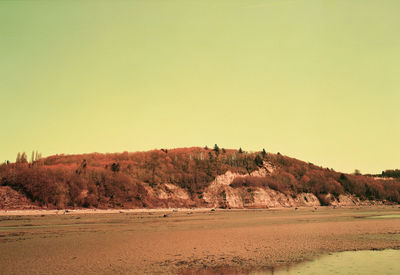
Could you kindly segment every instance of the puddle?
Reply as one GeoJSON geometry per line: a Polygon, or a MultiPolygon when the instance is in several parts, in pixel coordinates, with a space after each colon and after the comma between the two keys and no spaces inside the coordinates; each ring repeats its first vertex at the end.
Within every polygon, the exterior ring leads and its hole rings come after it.
{"type": "Polygon", "coordinates": [[[279,270],[258,272],[251,272],[248,274],[257,275],[262,275],[266,274],[281,275],[308,274],[365,274],[400,274],[400,250],[384,250],[380,251],[353,251],[334,253],[320,257],[312,261],[303,263],[279,270]]]}

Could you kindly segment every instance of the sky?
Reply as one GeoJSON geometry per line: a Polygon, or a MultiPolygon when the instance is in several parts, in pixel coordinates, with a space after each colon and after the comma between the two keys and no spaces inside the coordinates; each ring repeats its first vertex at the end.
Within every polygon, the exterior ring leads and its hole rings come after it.
{"type": "Polygon", "coordinates": [[[141,151],[151,149],[217,145],[227,148],[242,148],[249,151],[266,149],[340,171],[351,172],[358,168],[364,173],[379,173],[385,169],[400,168],[400,76],[400,2],[396,0],[220,0],[111,0],[0,0],[0,161],[14,161],[18,152],[37,150],[44,155],[101,152],[141,151]]]}

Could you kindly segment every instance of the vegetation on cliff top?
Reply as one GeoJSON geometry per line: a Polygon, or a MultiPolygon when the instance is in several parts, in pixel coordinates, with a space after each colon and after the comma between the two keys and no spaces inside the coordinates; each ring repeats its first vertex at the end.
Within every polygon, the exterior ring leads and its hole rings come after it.
{"type": "Polygon", "coordinates": [[[196,147],[168,150],[164,149],[145,152],[104,154],[58,155],[42,158],[37,153],[32,155],[32,161],[28,162],[25,154],[19,155],[15,163],[6,163],[0,166],[0,185],[9,186],[15,190],[24,194],[33,201],[42,206],[63,208],[68,207],[154,207],[163,206],[162,202],[150,198],[148,190],[157,190],[164,183],[172,184],[187,190],[196,206],[203,206],[202,193],[217,176],[229,171],[244,175],[234,179],[231,188],[249,187],[270,188],[295,197],[299,193],[306,192],[315,194],[323,204],[328,204],[323,195],[328,193],[337,196],[345,193],[352,194],[362,199],[370,199],[400,202],[400,180],[391,178],[380,179],[370,176],[343,174],[330,169],[321,167],[279,154],[272,154],[265,151],[249,153],[242,150],[220,149],[216,144],[213,149],[196,147]],[[267,162],[274,167],[274,172],[265,177],[257,177],[249,175],[267,162]]]}

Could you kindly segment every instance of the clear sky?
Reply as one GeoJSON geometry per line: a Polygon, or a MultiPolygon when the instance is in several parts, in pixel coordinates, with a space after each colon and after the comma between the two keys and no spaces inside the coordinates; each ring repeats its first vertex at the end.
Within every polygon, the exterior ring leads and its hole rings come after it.
{"type": "Polygon", "coordinates": [[[0,160],[15,160],[17,152],[39,150],[44,156],[59,153],[114,152],[208,145],[212,146],[216,143],[221,147],[277,152],[341,171],[352,172],[356,167],[363,172],[378,173],[387,168],[400,168],[400,0],[285,0],[229,1],[207,0],[141,0],[39,0],[11,1],[0,0],[0,160]]]}

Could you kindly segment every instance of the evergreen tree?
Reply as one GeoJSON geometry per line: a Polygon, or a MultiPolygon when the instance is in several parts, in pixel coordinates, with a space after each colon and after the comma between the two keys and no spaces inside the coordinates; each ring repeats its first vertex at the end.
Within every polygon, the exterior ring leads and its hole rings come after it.
{"type": "Polygon", "coordinates": [[[118,163],[112,163],[111,168],[112,171],[115,172],[115,173],[120,171],[120,164],[118,163]]]}
{"type": "Polygon", "coordinates": [[[267,154],[265,149],[263,148],[262,153],[263,159],[266,155],[267,154]]]}
{"type": "Polygon", "coordinates": [[[216,143],[213,150],[214,152],[215,150],[216,155],[218,155],[220,151],[220,149],[216,143]]]}

